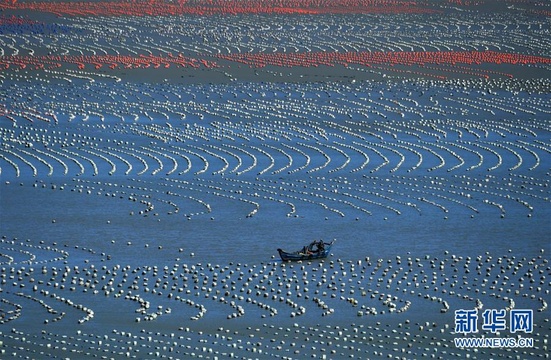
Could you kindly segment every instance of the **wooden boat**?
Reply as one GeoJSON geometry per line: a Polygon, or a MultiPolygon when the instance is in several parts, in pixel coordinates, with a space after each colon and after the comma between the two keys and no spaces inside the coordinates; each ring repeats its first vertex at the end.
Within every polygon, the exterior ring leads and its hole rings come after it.
{"type": "Polygon", "coordinates": [[[283,261],[295,261],[304,260],[319,259],[326,258],[329,254],[332,246],[336,240],[331,241],[330,243],[326,243],[321,240],[317,241],[313,241],[308,245],[303,247],[301,250],[293,252],[287,252],[283,250],[278,248],[277,250],[280,256],[283,261]]]}

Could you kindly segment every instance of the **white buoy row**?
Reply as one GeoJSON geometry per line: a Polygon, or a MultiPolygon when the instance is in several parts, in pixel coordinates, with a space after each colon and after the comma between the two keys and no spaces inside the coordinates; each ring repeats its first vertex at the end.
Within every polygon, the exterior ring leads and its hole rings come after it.
{"type": "Polygon", "coordinates": [[[1,261],[0,265],[9,265],[11,266],[18,265],[22,266],[36,264],[44,264],[61,261],[67,259],[69,255],[69,252],[57,246],[47,246],[42,243],[37,245],[17,241],[17,239],[13,240],[8,240],[6,236],[2,236],[0,243],[3,249],[2,258],[6,259],[5,261],[1,261]]]}
{"type": "MultiPolygon", "coordinates": [[[[510,178],[490,175],[478,176],[454,176],[453,181],[442,177],[416,177],[397,175],[382,178],[374,175],[355,179],[348,177],[312,177],[310,181],[298,180],[287,181],[259,178],[247,180],[236,177],[224,177],[217,179],[200,178],[181,180],[169,177],[160,182],[136,179],[130,181],[149,185],[144,187],[123,184],[118,181],[96,183],[104,186],[100,190],[91,184],[83,187],[88,181],[79,176],[69,187],[72,192],[116,197],[143,204],[146,208],[133,211],[142,215],[152,214],[156,206],[167,215],[178,213],[186,206],[181,202],[190,200],[201,204],[203,211],[184,213],[191,216],[210,214],[217,207],[212,202],[212,196],[219,198],[248,204],[253,208],[242,217],[250,217],[262,213],[262,207],[286,206],[288,216],[296,216],[297,208],[316,206],[320,215],[327,216],[324,211],[341,216],[351,215],[358,217],[389,213],[399,215],[413,211],[422,214],[428,205],[444,213],[448,216],[465,213],[472,217],[497,208],[501,217],[506,216],[508,208],[522,207],[530,217],[540,209],[539,204],[545,200],[545,190],[549,185],[547,181],[538,178],[509,174],[510,178]],[[152,198],[151,193],[157,194],[152,198]]],[[[32,187],[47,186],[43,181],[37,181],[32,187]]]]}

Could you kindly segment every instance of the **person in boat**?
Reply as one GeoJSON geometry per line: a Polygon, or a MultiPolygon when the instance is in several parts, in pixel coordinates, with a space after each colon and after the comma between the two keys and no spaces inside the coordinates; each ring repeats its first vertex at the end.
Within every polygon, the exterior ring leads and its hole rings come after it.
{"type": "Polygon", "coordinates": [[[312,243],[307,246],[304,246],[301,252],[302,254],[307,255],[312,255],[314,253],[313,250],[313,243],[312,243]]]}
{"type": "Polygon", "coordinates": [[[318,240],[320,241],[313,241],[307,248],[305,253],[308,255],[317,254],[323,253],[325,249],[323,240],[318,240]]]}
{"type": "Polygon", "coordinates": [[[317,244],[317,252],[319,253],[323,253],[325,250],[325,248],[323,240],[319,240],[319,242],[317,244]]]}
{"type": "Polygon", "coordinates": [[[314,250],[314,246],[315,248],[317,244],[317,241],[313,240],[308,246],[304,246],[301,252],[301,254],[310,255],[317,253],[318,249],[314,250]]]}

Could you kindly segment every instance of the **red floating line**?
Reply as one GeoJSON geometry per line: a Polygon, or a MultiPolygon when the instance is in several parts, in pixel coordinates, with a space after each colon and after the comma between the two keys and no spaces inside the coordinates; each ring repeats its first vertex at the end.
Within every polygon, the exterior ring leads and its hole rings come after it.
{"type": "MultiPolygon", "coordinates": [[[[39,24],[36,21],[28,19],[17,17],[14,15],[10,16],[12,17],[0,16],[0,26],[15,26],[30,25],[39,24]]],[[[1,9],[1,5],[0,3],[0,7],[1,9]]]]}
{"type": "Polygon", "coordinates": [[[411,66],[415,65],[422,66],[426,64],[460,64],[476,65],[484,63],[497,64],[551,64],[551,59],[546,57],[518,54],[503,53],[491,51],[468,51],[458,52],[452,51],[450,52],[325,52],[297,53],[283,53],[267,54],[263,53],[251,54],[238,54],[218,55],[218,58],[241,63],[254,67],[260,68],[269,65],[284,67],[292,67],[296,66],[307,67],[325,65],[331,66],[338,65],[347,66],[351,64],[370,66],[375,64],[411,66]]]}
{"type": "MultiPolygon", "coordinates": [[[[466,66],[485,64],[505,64],[516,65],[539,64],[551,64],[551,58],[531,55],[516,54],[491,51],[449,51],[447,52],[320,52],[298,53],[254,53],[217,55],[218,59],[246,65],[252,68],[262,68],[267,66],[288,67],[296,67],[343,66],[358,65],[367,67],[380,66],[390,67],[395,71],[395,66],[403,66],[410,67],[414,66],[423,67],[427,65],[437,65],[441,71],[448,72],[467,73],[483,77],[491,75],[512,77],[513,75],[492,70],[478,69],[466,66]]],[[[6,56],[0,57],[0,71],[6,70],[11,67],[28,68],[38,70],[47,68],[59,68],[63,66],[73,65],[82,70],[90,66],[99,69],[105,66],[112,70],[123,68],[168,68],[172,66],[195,68],[216,68],[221,67],[217,61],[187,57],[179,54],[175,56],[171,54],[166,56],[146,55],[135,56],[113,55],[18,56],[6,56]]]]}

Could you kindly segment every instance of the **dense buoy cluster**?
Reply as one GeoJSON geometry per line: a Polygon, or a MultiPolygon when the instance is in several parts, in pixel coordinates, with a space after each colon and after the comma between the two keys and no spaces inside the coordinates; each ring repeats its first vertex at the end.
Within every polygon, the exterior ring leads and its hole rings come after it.
{"type": "MultiPolygon", "coordinates": [[[[422,213],[426,204],[447,213],[457,205],[474,217],[486,208],[497,209],[500,217],[507,216],[508,208],[522,206],[528,218],[549,200],[549,183],[545,176],[550,150],[545,141],[549,131],[547,116],[551,110],[543,101],[547,95],[528,96],[509,90],[507,99],[480,89],[476,82],[464,81],[467,90],[453,82],[419,81],[374,84],[312,83],[288,85],[283,89],[267,84],[192,86],[187,94],[171,84],[146,86],[128,83],[120,84],[117,93],[102,91],[106,83],[90,83],[89,90],[104,114],[119,114],[120,97],[130,113],[155,112],[143,107],[153,103],[168,119],[121,122],[110,116],[110,121],[90,118],[85,121],[67,120],[58,112],[56,124],[16,121],[15,125],[0,128],[3,144],[0,150],[0,165],[3,176],[13,180],[29,176],[40,179],[64,176],[80,179],[114,177],[106,186],[115,186],[121,176],[155,184],[161,181],[168,192],[152,201],[149,194],[127,197],[147,207],[134,212],[146,216],[156,213],[153,205],[159,201],[173,208],[166,212],[177,213],[183,208],[181,200],[201,203],[204,210],[185,212],[188,217],[213,212],[212,196],[250,206],[244,217],[258,216],[268,207],[285,207],[288,217],[300,216],[300,206],[315,206],[330,216],[361,218],[383,211],[400,215],[412,210],[422,213]],[[181,103],[188,107],[186,121],[180,121],[181,103]],[[475,105],[483,93],[485,105],[496,104],[494,108],[475,105]],[[361,179],[381,179],[366,188],[361,179]],[[282,105],[280,109],[268,106],[268,99],[282,105]],[[519,116],[531,118],[525,125],[518,122],[519,116]],[[158,92],[167,100],[157,105],[158,92]],[[465,118],[464,111],[482,116],[465,118]],[[395,116],[397,112],[407,114],[406,119],[395,116]],[[352,101],[348,95],[351,91],[355,94],[352,101]],[[101,95],[112,99],[103,102],[101,95]],[[205,121],[197,116],[206,113],[205,121]],[[275,180],[284,175],[287,181],[275,180]],[[305,177],[312,180],[299,184],[305,177]]],[[[31,87],[41,99],[56,96],[56,104],[74,100],[71,88],[58,87],[54,89],[31,87]]],[[[115,196],[123,190],[110,188],[106,196],[115,196]]]]}
{"type": "MultiPolygon", "coordinates": [[[[457,255],[447,251],[443,254],[415,257],[405,254],[392,258],[337,260],[297,263],[234,263],[222,264],[177,262],[163,266],[149,265],[132,266],[108,262],[100,267],[88,262],[80,265],[44,266],[38,272],[31,263],[12,263],[0,269],[2,280],[2,323],[14,329],[0,333],[7,354],[27,354],[47,350],[51,356],[60,356],[67,351],[75,352],[75,356],[179,357],[193,354],[236,357],[261,356],[316,356],[322,348],[328,358],[345,354],[358,358],[378,356],[382,348],[391,357],[426,355],[426,347],[460,353],[453,345],[453,309],[464,308],[474,309],[501,308],[507,310],[526,307],[534,309],[534,348],[519,350],[518,355],[545,359],[549,332],[549,320],[546,314],[547,302],[551,287],[548,277],[551,265],[543,253],[530,257],[484,253],[473,257],[457,255]],[[99,334],[84,324],[98,321],[110,311],[96,305],[100,298],[118,309],[119,317],[126,320],[112,326],[112,333],[99,334]],[[20,330],[21,321],[30,321],[34,330],[20,330]],[[259,327],[243,327],[243,322],[250,323],[254,318],[259,327]],[[30,310],[35,320],[24,320],[30,310]],[[58,322],[63,324],[63,330],[52,327],[58,322]],[[322,318],[330,322],[319,326],[322,318]],[[298,316],[302,325],[294,322],[298,316]]],[[[496,349],[479,349],[479,356],[507,356],[508,351],[496,349]]],[[[12,245],[33,249],[33,240],[12,245]]]]}

